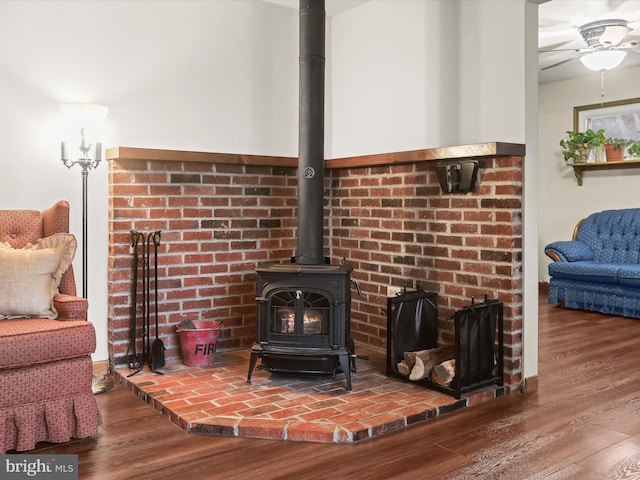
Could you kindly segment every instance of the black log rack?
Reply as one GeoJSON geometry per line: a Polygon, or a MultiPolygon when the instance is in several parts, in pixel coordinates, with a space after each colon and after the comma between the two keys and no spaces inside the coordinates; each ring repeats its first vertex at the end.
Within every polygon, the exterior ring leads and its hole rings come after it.
{"type": "MultiPolygon", "coordinates": [[[[486,295],[484,301],[477,304],[472,297],[471,304],[457,311],[444,321],[453,323],[455,358],[455,376],[449,385],[441,385],[427,378],[411,382],[452,395],[459,400],[464,393],[492,384],[503,385],[504,365],[504,331],[503,304],[497,300],[489,300],[486,295]]],[[[438,347],[438,310],[436,293],[419,290],[388,298],[387,305],[387,375],[410,381],[407,376],[399,373],[397,365],[403,358],[404,353],[432,349],[438,347]]]]}

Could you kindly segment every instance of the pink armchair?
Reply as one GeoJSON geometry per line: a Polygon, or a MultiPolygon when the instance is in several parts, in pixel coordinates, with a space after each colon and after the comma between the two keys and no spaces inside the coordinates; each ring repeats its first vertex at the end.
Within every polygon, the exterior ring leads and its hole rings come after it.
{"type": "MultiPolygon", "coordinates": [[[[72,265],[60,277],[59,292],[53,291],[53,318],[16,318],[15,312],[0,312],[0,454],[10,450],[21,451],[32,450],[39,441],[59,443],[96,434],[102,419],[92,392],[92,361],[90,355],[95,351],[96,336],[93,324],[87,321],[87,300],[77,297],[72,265]]],[[[7,242],[15,249],[21,249],[28,244],[36,244],[40,239],[69,230],[69,203],[60,200],[50,209],[40,212],[33,210],[0,210],[0,243],[7,242]]],[[[4,267],[0,262],[0,276],[4,267]]],[[[11,249],[5,244],[5,252],[11,249]]]]}

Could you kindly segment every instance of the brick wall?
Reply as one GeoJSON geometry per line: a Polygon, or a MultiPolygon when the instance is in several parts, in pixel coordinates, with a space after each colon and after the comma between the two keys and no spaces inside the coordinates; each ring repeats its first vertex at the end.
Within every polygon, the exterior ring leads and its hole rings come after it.
{"type": "MultiPolygon", "coordinates": [[[[470,302],[471,296],[497,298],[505,304],[505,384],[516,387],[521,380],[522,286],[521,270],[522,224],[522,156],[502,156],[480,159],[481,185],[474,193],[442,195],[435,173],[435,162],[421,161],[397,165],[327,169],[326,176],[326,250],[335,264],[344,258],[355,267],[353,277],[358,280],[363,294],[352,293],[352,334],[356,343],[384,350],[386,337],[386,287],[420,285],[423,289],[438,292],[441,320],[470,302]]],[[[131,316],[131,276],[130,229],[163,231],[159,255],[159,322],[168,360],[181,357],[175,325],[185,319],[223,319],[225,327],[219,349],[249,347],[255,338],[255,266],[263,261],[288,261],[296,249],[296,168],[174,160],[130,160],[114,158],[110,162],[110,199],[109,346],[111,363],[117,366],[127,362],[129,320],[131,316]]]]}
{"type": "Polygon", "coordinates": [[[475,192],[463,194],[442,194],[435,172],[434,161],[391,166],[333,170],[331,232],[333,257],[348,259],[355,266],[353,277],[359,281],[363,295],[354,294],[352,300],[352,334],[355,342],[386,349],[386,306],[388,286],[407,287],[418,285],[425,290],[438,292],[440,325],[452,325],[443,321],[455,311],[471,303],[471,296],[482,302],[485,294],[504,303],[505,335],[505,384],[514,385],[521,381],[522,322],[522,157],[498,157],[480,160],[481,184],[475,192]]]}
{"type": "MultiPolygon", "coordinates": [[[[166,347],[165,358],[170,359],[180,358],[179,339],[174,329],[182,320],[222,319],[225,327],[217,348],[228,349],[249,346],[255,339],[255,269],[258,262],[288,260],[295,249],[295,226],[296,186],[295,169],[286,168],[173,161],[111,160],[110,165],[110,209],[109,340],[110,358],[115,365],[126,363],[131,313],[132,257],[130,250],[130,230],[146,231],[161,230],[161,242],[158,255],[158,306],[160,331],[166,347]]],[[[138,316],[142,312],[138,298],[138,316]]]]}

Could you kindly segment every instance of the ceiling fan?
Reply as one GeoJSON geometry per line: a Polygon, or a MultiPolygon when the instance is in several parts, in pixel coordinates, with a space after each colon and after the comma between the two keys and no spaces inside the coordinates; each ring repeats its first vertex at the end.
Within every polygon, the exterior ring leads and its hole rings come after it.
{"type": "Polygon", "coordinates": [[[626,19],[603,19],[590,22],[576,28],[587,47],[571,48],[557,48],[545,50],[539,50],[539,53],[573,52],[579,54],[562,60],[542,68],[541,70],[547,70],[578,59],[589,69],[597,71],[605,71],[614,68],[620,64],[628,52],[640,55],[640,37],[628,34],[633,30],[626,19]]]}

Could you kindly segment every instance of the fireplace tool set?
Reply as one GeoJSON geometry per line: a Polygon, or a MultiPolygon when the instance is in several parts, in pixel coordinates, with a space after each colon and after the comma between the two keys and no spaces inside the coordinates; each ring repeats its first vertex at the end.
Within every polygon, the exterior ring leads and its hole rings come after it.
{"type": "Polygon", "coordinates": [[[129,359],[129,368],[135,371],[127,376],[138,374],[147,364],[154,373],[163,374],[156,369],[165,367],[165,347],[163,341],[159,338],[158,315],[158,247],[160,243],[161,234],[160,230],[145,233],[131,229],[132,275],[132,305],[129,329],[129,350],[127,355],[129,359]],[[141,290],[142,304],[140,309],[141,313],[141,322],[142,336],[141,340],[142,350],[141,357],[137,353],[138,333],[138,274],[141,269],[141,290]],[[151,291],[152,275],[153,279],[154,293],[153,297],[155,322],[155,339],[151,345],[151,291]],[[153,249],[153,273],[152,268],[151,255],[153,249]]]}

